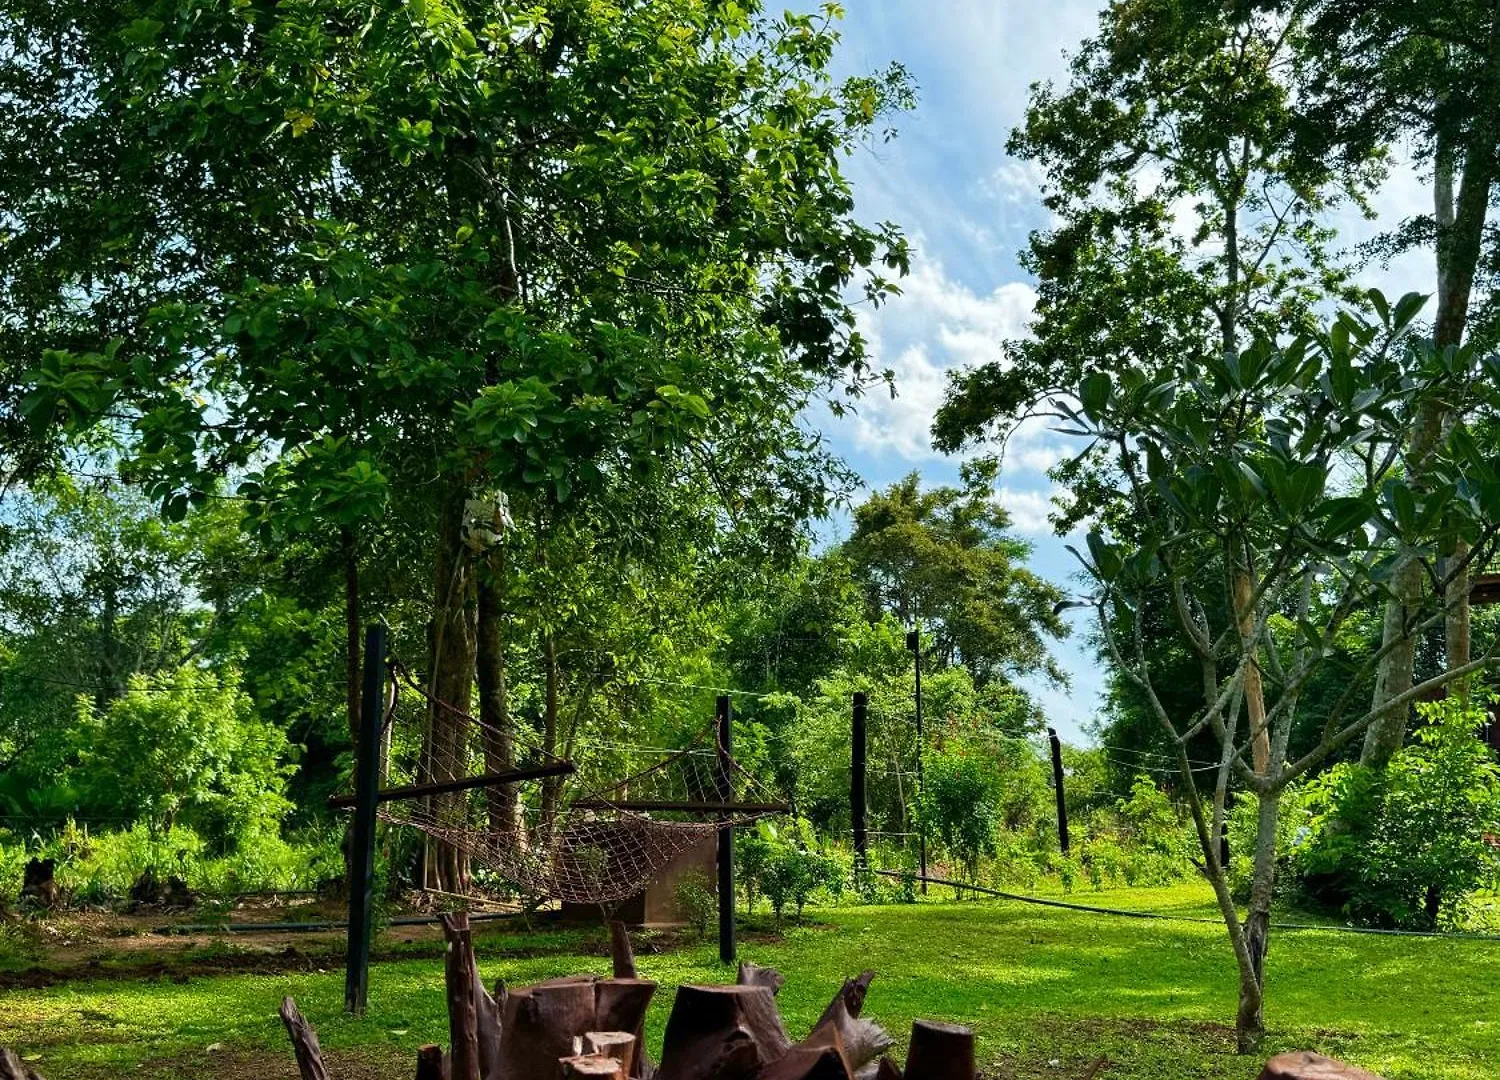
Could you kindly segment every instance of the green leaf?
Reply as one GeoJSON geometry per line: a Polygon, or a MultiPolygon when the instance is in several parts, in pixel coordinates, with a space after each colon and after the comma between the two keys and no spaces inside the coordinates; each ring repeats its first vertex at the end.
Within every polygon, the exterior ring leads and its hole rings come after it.
{"type": "Polygon", "coordinates": [[[1108,403],[1112,387],[1112,380],[1106,372],[1093,372],[1083,379],[1080,388],[1080,401],[1085,412],[1092,420],[1098,421],[1108,403]]]}

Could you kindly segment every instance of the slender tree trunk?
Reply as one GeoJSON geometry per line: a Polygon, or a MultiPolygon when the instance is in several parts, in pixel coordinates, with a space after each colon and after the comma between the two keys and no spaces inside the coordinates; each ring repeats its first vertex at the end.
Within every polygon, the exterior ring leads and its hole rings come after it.
{"type": "Polygon", "coordinates": [[[1238,1051],[1243,1054],[1258,1053],[1265,1033],[1264,1006],[1265,988],[1265,965],[1269,947],[1271,905],[1274,893],[1279,802],[1279,792],[1259,795],[1259,818],[1249,907],[1242,930],[1246,963],[1242,963],[1240,998],[1236,1024],[1238,1051]]]}
{"type": "MultiPolygon", "coordinates": [[[[554,636],[549,628],[544,635],[544,652],[545,682],[543,744],[544,753],[550,758],[557,756],[558,742],[558,685],[559,675],[554,636]]],[[[554,820],[561,791],[561,777],[548,777],[543,780],[542,803],[542,816],[543,827],[549,830],[554,820]]]]}
{"type": "Polygon", "coordinates": [[[361,673],[361,615],[359,570],[356,539],[352,527],[345,525],[340,527],[340,549],[344,575],[346,674],[346,707],[348,728],[351,742],[357,742],[360,725],[361,673]]]}
{"type": "MultiPolygon", "coordinates": [[[[1434,179],[1438,303],[1435,315],[1434,342],[1440,348],[1460,345],[1465,331],[1469,304],[1481,252],[1491,190],[1495,175],[1496,138],[1492,120],[1478,123],[1463,148],[1463,169],[1456,197],[1454,191],[1455,166],[1460,148],[1442,131],[1437,132],[1434,179]]],[[[1393,579],[1394,595],[1387,603],[1383,645],[1397,644],[1383,661],[1377,674],[1374,705],[1378,707],[1412,688],[1415,646],[1408,618],[1422,603],[1422,569],[1401,565],[1393,579]]],[[[1420,485],[1432,451],[1452,421],[1443,406],[1434,403],[1422,408],[1414,424],[1406,459],[1408,478],[1420,485]]],[[[1450,607],[1445,623],[1447,663],[1452,666],[1467,662],[1469,655],[1468,574],[1457,574],[1442,600],[1450,607]]],[[[1409,710],[1399,708],[1381,712],[1367,731],[1361,762],[1381,768],[1403,743],[1409,710]]],[[[1490,50],[1484,81],[1493,86],[1500,63],[1500,16],[1494,16],[1488,34],[1490,50]]]]}
{"type": "Polygon", "coordinates": [[[1255,630],[1255,617],[1252,605],[1254,591],[1251,573],[1242,567],[1234,569],[1233,586],[1237,625],[1248,656],[1243,683],[1243,690],[1250,730],[1253,734],[1252,751],[1254,770],[1263,776],[1269,766],[1270,754],[1270,738],[1266,723],[1266,711],[1262,675],[1253,641],[1255,630]]]}
{"type": "MultiPolygon", "coordinates": [[[[477,667],[483,747],[487,771],[500,772],[514,768],[514,747],[510,727],[502,602],[504,564],[502,555],[496,555],[488,572],[481,574],[478,584],[477,625],[477,667]]],[[[490,830],[497,835],[517,831],[517,794],[514,785],[500,785],[486,790],[486,801],[490,830]]]]}
{"type": "MultiPolygon", "coordinates": [[[[468,490],[454,481],[445,492],[440,509],[435,563],[433,653],[430,671],[430,694],[437,700],[428,708],[428,758],[431,780],[455,779],[465,774],[469,747],[469,724],[458,712],[469,712],[474,681],[477,634],[472,575],[462,540],[463,514],[468,490]]],[[[436,840],[432,843],[427,882],[434,888],[459,894],[467,890],[469,879],[467,857],[453,845],[436,840]]],[[[462,816],[465,797],[461,792],[432,797],[431,813],[441,820],[462,816]]]]}

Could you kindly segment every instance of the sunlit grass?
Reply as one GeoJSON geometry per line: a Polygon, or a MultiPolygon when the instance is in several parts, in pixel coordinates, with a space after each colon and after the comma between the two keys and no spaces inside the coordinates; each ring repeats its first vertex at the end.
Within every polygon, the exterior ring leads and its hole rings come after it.
{"type": "MultiPolygon", "coordinates": [[[[842,978],[868,966],[879,972],[866,1009],[903,1041],[913,1017],[940,1017],[976,1026],[985,1071],[999,1077],[1069,1077],[1100,1056],[1112,1062],[1102,1078],[1164,1080],[1192,1077],[1253,1078],[1260,1064],[1232,1055],[1235,968],[1222,929],[1207,924],[1122,919],[993,901],[956,903],[936,898],[918,907],[844,908],[810,913],[810,925],[790,928],[781,941],[743,946],[743,957],[781,968],[789,977],[780,1002],[793,1034],[805,1032],[842,978]]],[[[180,1076],[217,1076],[208,1045],[282,1053],[285,1038],[273,1013],[283,993],[294,995],[332,1052],[358,1047],[406,1067],[419,1043],[447,1041],[439,959],[423,958],[383,962],[372,971],[371,1012],[359,1020],[342,1015],[342,972],[201,978],[187,982],[99,982],[8,994],[0,1004],[0,1041],[40,1054],[50,1080],[172,1058],[180,1076]]],[[[1278,934],[1271,945],[1269,1020],[1273,1048],[1311,1047],[1349,1059],[1396,1080],[1487,1080],[1500,1074],[1500,942],[1354,936],[1318,930],[1278,934]]],[[[571,971],[607,971],[608,959],[598,938],[581,951],[518,958],[538,944],[537,936],[485,933],[479,952],[482,973],[517,984],[571,971]]],[[[672,952],[638,957],[643,973],[664,984],[651,1015],[651,1041],[658,1041],[676,983],[730,978],[709,942],[672,952]]],[[[1214,911],[1205,889],[1195,886],[1078,894],[1080,900],[1105,906],[1207,916],[1214,911]]]]}

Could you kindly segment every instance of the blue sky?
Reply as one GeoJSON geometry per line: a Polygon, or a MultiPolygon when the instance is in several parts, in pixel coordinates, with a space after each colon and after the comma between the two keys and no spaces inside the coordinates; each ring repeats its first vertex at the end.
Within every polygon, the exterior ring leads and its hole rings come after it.
{"type": "MultiPolygon", "coordinates": [[[[915,470],[930,484],[956,481],[959,461],[935,453],[927,433],[950,369],[1000,358],[1002,340],[1023,336],[1034,299],[1032,282],[1016,261],[1030,231],[1047,224],[1035,171],[1004,153],[1008,133],[1021,119],[1032,82],[1066,77],[1066,54],[1096,30],[1099,3],[1083,0],[848,0],[841,63],[848,71],[870,71],[896,59],[909,67],[920,88],[920,105],[900,122],[896,141],[859,153],[848,166],[864,219],[897,221],[914,243],[913,273],[903,283],[904,296],[860,317],[879,366],[894,371],[898,395],[867,394],[852,417],[814,416],[812,421],[873,489],[915,470]]],[[[1047,522],[1051,486],[1045,471],[1063,455],[1066,441],[1040,426],[1023,430],[1010,446],[995,495],[1010,512],[1016,531],[1034,544],[1033,569],[1066,588],[1077,565],[1047,522]]],[[[1084,728],[1098,709],[1102,675],[1080,627],[1055,652],[1072,679],[1068,690],[1032,685],[1051,722],[1071,741],[1088,741],[1084,728]]],[[[1374,201],[1378,222],[1365,221],[1350,209],[1334,216],[1343,242],[1352,245],[1431,204],[1417,172],[1399,163],[1374,201]]],[[[1363,277],[1391,293],[1430,288],[1427,261],[1418,253],[1389,268],[1371,267],[1363,277]]]]}

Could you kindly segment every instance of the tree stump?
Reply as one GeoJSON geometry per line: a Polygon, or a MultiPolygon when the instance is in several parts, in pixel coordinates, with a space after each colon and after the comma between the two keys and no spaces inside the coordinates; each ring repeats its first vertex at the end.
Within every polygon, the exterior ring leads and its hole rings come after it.
{"type": "Polygon", "coordinates": [[[792,1048],[769,988],[762,986],[703,986],[685,985],[679,988],[667,1025],[658,1080],[738,1080],[753,1076],[763,1067],[779,1060],[792,1048]]]}
{"type": "Polygon", "coordinates": [[[292,998],[288,996],[283,999],[279,1012],[293,1045],[300,1076],[304,1080],[332,1080],[330,1075],[323,1063],[318,1039],[316,1033],[303,1017],[292,998]]]}
{"type": "Polygon", "coordinates": [[[476,972],[468,913],[443,913],[441,920],[446,943],[445,962],[445,980],[450,1026],[450,1080],[482,1080],[479,1043],[479,1008],[475,994],[484,993],[476,972]]]}
{"type": "Polygon", "coordinates": [[[24,903],[31,903],[50,910],[58,904],[60,893],[54,877],[56,865],[56,860],[52,858],[41,859],[33,857],[25,864],[23,872],[23,884],[18,898],[24,903]]]}
{"type": "Polygon", "coordinates": [[[750,962],[746,961],[740,963],[737,975],[737,985],[764,986],[770,989],[774,996],[785,983],[785,977],[777,969],[762,967],[750,962]]]}
{"type": "Polygon", "coordinates": [[[620,1062],[624,1076],[631,1076],[635,1061],[635,1055],[638,1039],[634,1033],[622,1031],[593,1031],[585,1033],[581,1040],[582,1055],[590,1056],[612,1058],[620,1062]]]}
{"type": "Polygon", "coordinates": [[[893,1041],[884,1029],[872,1021],[850,1017],[842,991],[830,1004],[814,1030],[813,1037],[822,1032],[835,1032],[840,1047],[851,1071],[857,1072],[889,1050],[893,1041]]]}
{"type": "Polygon", "coordinates": [[[1282,1053],[1269,1060],[1259,1075],[1259,1080],[1383,1080],[1378,1075],[1340,1061],[1309,1051],[1282,1053]]]}
{"type": "Polygon", "coordinates": [[[18,1054],[8,1048],[0,1047],[0,1080],[43,1080],[40,1075],[29,1068],[20,1058],[18,1054]]]}
{"type": "Polygon", "coordinates": [[[624,1080],[625,1075],[621,1061],[614,1058],[582,1055],[561,1058],[558,1063],[562,1080],[624,1080]]]}
{"type": "Polygon", "coordinates": [[[612,974],[615,978],[628,979],[637,979],[638,974],[628,933],[624,923],[618,920],[610,920],[609,925],[611,940],[612,974]]]}
{"type": "Polygon", "coordinates": [[[927,1020],[917,1020],[913,1023],[909,1050],[904,1073],[905,1080],[975,1080],[976,1074],[974,1035],[972,1029],[963,1026],[927,1020]]]}
{"type": "Polygon", "coordinates": [[[433,1044],[427,1044],[419,1048],[417,1058],[416,1080],[447,1080],[442,1048],[433,1044]]]}

